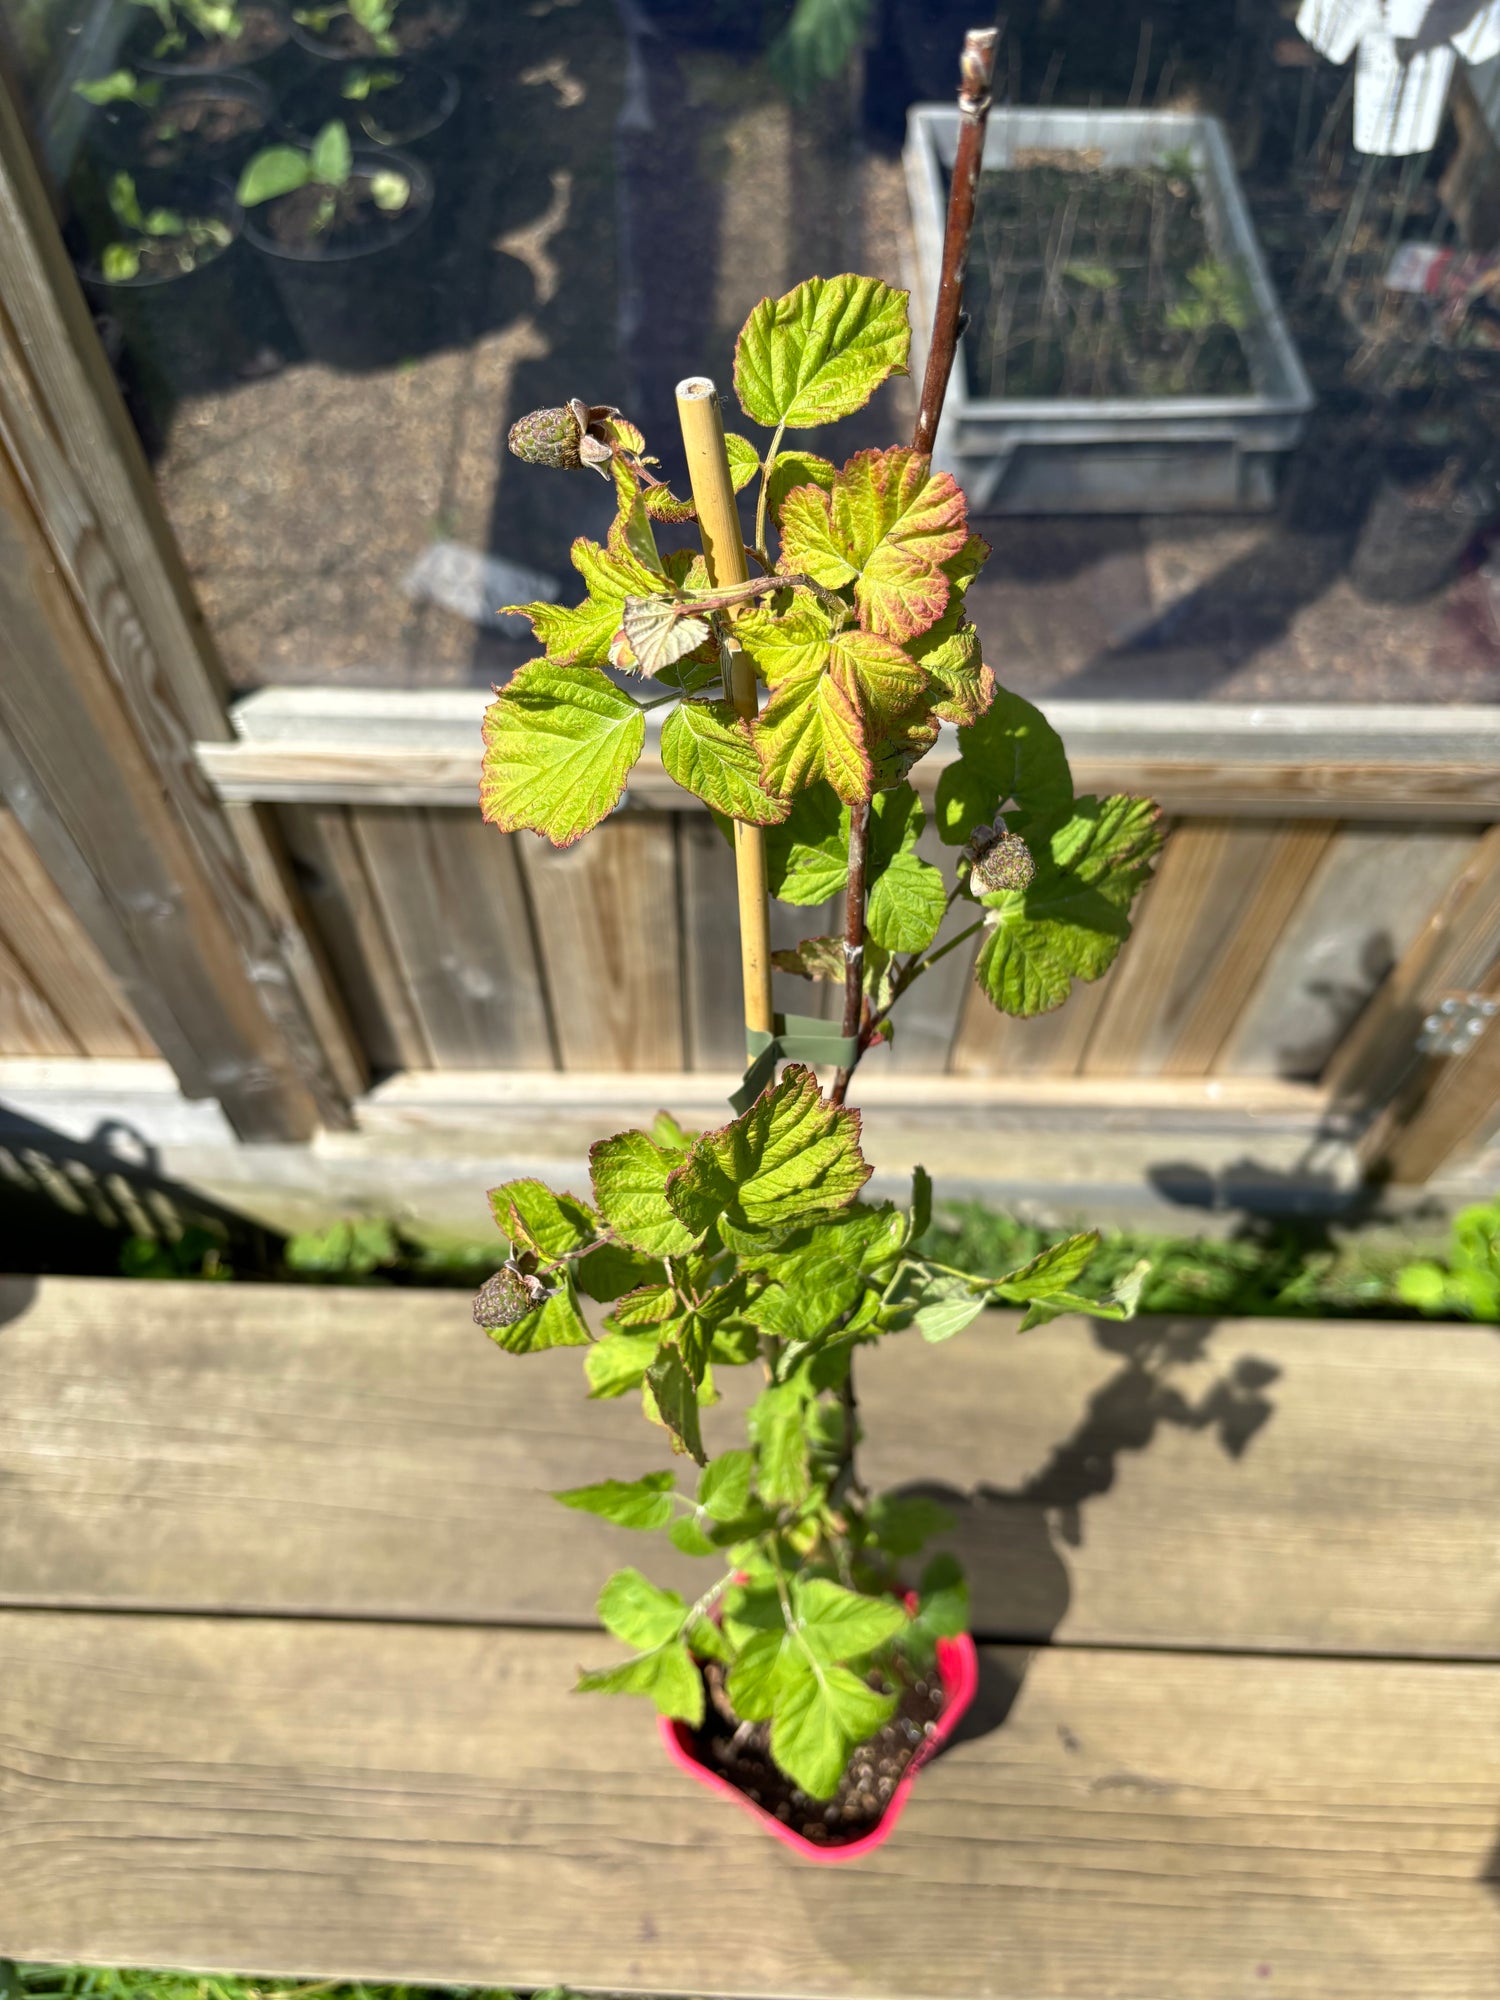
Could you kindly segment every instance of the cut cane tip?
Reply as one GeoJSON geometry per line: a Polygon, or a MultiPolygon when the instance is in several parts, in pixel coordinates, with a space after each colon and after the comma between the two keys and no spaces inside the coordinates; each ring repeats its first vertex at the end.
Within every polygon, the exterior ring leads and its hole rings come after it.
{"type": "Polygon", "coordinates": [[[677,384],[675,394],[679,402],[704,400],[714,398],[717,389],[712,379],[702,376],[693,376],[684,379],[677,384]]]}

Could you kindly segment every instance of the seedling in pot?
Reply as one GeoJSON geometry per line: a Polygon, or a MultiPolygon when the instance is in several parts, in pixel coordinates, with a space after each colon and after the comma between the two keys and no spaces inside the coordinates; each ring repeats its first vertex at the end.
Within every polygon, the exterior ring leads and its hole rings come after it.
{"type": "Polygon", "coordinates": [[[343,4],[294,10],[293,17],[297,23],[318,35],[324,35],[336,19],[347,16],[366,32],[378,54],[394,56],[400,53],[400,42],[393,31],[400,0],[348,0],[343,4]]]}
{"type": "Polygon", "coordinates": [[[153,58],[164,58],[187,47],[187,29],[195,30],[205,41],[238,39],[242,31],[243,21],[237,0],[131,0],[131,4],[149,9],[157,18],[163,30],[162,36],[152,50],[153,58]]]}
{"type": "Polygon", "coordinates": [[[1186,388],[1205,342],[1220,327],[1238,334],[1249,324],[1252,307],[1250,288],[1241,269],[1225,262],[1206,261],[1195,266],[1186,274],[1191,293],[1168,308],[1165,316],[1167,325],[1192,336],[1175,369],[1175,386],[1186,388]]]}
{"type": "Polygon", "coordinates": [[[233,232],[222,218],[211,216],[186,216],[164,205],[143,210],[132,175],[121,171],[111,178],[107,197],[115,219],[129,234],[104,246],[99,262],[100,273],[108,283],[128,284],[143,276],[171,275],[173,265],[180,274],[187,274],[221,254],[233,240],[233,232]]]}
{"type": "MultiPolygon", "coordinates": [[[[247,209],[310,187],[323,190],[310,222],[310,234],[323,235],[342,216],[347,217],[356,210],[352,149],[347,129],[340,120],[331,120],[322,128],[310,148],[277,145],[260,152],[246,165],[237,189],[237,198],[247,209]]],[[[392,168],[380,168],[360,177],[377,209],[395,215],[406,208],[412,190],[407,176],[392,168]]]]}
{"type": "Polygon", "coordinates": [[[163,87],[162,80],[155,78],[140,79],[130,68],[120,68],[102,77],[77,83],[73,87],[75,93],[94,106],[101,108],[120,103],[129,103],[142,110],[154,110],[160,99],[163,87]]]}

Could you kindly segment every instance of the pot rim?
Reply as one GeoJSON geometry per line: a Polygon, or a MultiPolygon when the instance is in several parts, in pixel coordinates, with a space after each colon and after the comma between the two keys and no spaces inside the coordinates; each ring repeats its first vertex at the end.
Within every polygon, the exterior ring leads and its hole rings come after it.
{"type": "MultiPolygon", "coordinates": [[[[135,59],[132,66],[145,74],[166,79],[203,79],[227,74],[246,75],[250,71],[240,67],[243,58],[231,56],[220,62],[193,64],[167,58],[143,57],[135,59]]],[[[269,62],[285,47],[293,32],[289,11],[282,0],[256,0],[256,4],[263,7],[280,21],[285,31],[277,42],[249,61],[254,63],[269,62]]]]}
{"type": "Polygon", "coordinates": [[[978,1686],[978,1654],[971,1634],[966,1633],[936,1642],[937,1669],[947,1698],[930,1737],[915,1751],[879,1821],[866,1835],[836,1847],[819,1846],[782,1822],[724,1777],[705,1766],[692,1751],[689,1725],[661,1716],[657,1718],[660,1737],[670,1759],[708,1789],[724,1794],[753,1816],[764,1829],[805,1859],[823,1866],[838,1865],[860,1858],[882,1845],[894,1832],[918,1773],[950,1737],[974,1699],[978,1686]]]}
{"type": "Polygon", "coordinates": [[[433,176],[420,160],[396,149],[365,145],[352,148],[352,163],[373,172],[399,171],[407,177],[413,194],[406,209],[393,219],[390,231],[375,242],[331,252],[313,253],[277,242],[257,224],[254,211],[245,210],[244,238],[261,254],[300,267],[324,268],[352,262],[387,251],[406,241],[429,215],[434,195],[433,176]]]}
{"type": "MultiPolygon", "coordinates": [[[[378,55],[365,52],[349,53],[333,48],[292,17],[290,24],[290,35],[299,48],[321,61],[337,65],[383,59],[378,55]]],[[[468,0],[451,0],[454,10],[454,17],[450,34],[456,34],[465,24],[468,14],[468,0]]],[[[425,50],[417,55],[402,51],[390,59],[415,62],[432,59],[425,50]]]]}
{"type": "MultiPolygon", "coordinates": [[[[361,127],[358,144],[373,147],[388,155],[400,148],[417,144],[442,128],[456,113],[462,97],[462,86],[457,73],[444,64],[420,58],[358,59],[368,63],[385,61],[406,71],[434,75],[442,81],[442,93],[439,108],[428,123],[401,135],[395,146],[384,147],[361,127]]],[[[288,114],[298,97],[305,94],[310,98],[315,88],[325,88],[336,79],[331,68],[303,78],[276,108],[276,122],[280,130],[305,145],[315,136],[288,114]]]]}

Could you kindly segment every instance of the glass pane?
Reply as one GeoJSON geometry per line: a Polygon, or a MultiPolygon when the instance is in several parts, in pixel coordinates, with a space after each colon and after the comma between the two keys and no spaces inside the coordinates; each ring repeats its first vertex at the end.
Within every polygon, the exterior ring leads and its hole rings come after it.
{"type": "MultiPolygon", "coordinates": [[[[520,465],[505,448],[517,416],[576,397],[622,408],[683,490],[672,391],[681,375],[708,371],[729,391],[733,334],[754,301],[811,273],[853,268],[931,291],[952,150],[956,54],[972,9],[934,0],[117,0],[0,0],[41,149],[64,200],[68,242],[234,683],[479,684],[502,678],[535,649],[506,602],[579,592],[568,544],[607,531],[608,482],[520,465]]],[[[1500,695],[1500,563],[1491,562],[1500,413],[1500,4],[1391,0],[1377,28],[1351,0],[1306,0],[1298,17],[1236,0],[1121,10],[1100,0],[1040,0],[1009,13],[971,264],[971,318],[941,445],[995,554],[969,599],[996,671],[1020,691],[1081,698],[1472,702],[1500,695]]],[[[837,454],[910,435],[915,396],[905,381],[809,448],[837,454]]]]}

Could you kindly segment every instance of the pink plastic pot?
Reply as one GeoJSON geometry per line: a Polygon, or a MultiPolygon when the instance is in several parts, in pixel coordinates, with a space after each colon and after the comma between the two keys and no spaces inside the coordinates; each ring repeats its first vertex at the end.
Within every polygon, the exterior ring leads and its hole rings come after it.
{"type": "Polygon", "coordinates": [[[947,1700],[930,1737],[915,1752],[876,1827],[858,1839],[834,1847],[816,1845],[763,1809],[724,1777],[702,1764],[694,1751],[691,1731],[686,1723],[657,1718],[662,1742],[673,1761],[702,1785],[729,1798],[754,1817],[763,1828],[808,1861],[823,1865],[836,1865],[859,1858],[882,1845],[895,1830],[919,1770],[951,1736],[973,1700],[978,1687],[978,1661],[973,1639],[966,1634],[936,1642],[936,1668],[947,1700]]]}

